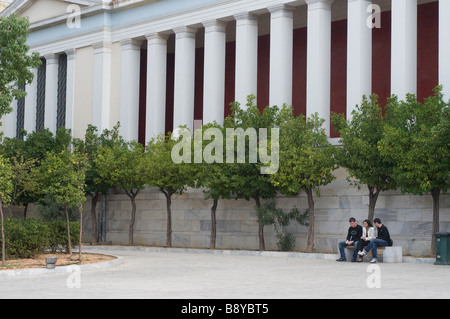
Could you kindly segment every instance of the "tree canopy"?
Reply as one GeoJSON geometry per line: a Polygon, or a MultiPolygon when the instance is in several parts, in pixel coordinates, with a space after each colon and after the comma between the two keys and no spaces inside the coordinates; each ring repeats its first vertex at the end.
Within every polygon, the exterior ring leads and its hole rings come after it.
{"type": "Polygon", "coordinates": [[[29,69],[38,67],[41,63],[39,53],[33,52],[30,56],[28,53],[30,48],[26,43],[29,32],[29,23],[28,18],[20,17],[16,14],[6,17],[0,17],[0,117],[11,112],[10,105],[14,99],[18,100],[26,96],[26,92],[19,89],[19,85],[23,85],[31,83],[33,79],[33,72],[29,69]]]}

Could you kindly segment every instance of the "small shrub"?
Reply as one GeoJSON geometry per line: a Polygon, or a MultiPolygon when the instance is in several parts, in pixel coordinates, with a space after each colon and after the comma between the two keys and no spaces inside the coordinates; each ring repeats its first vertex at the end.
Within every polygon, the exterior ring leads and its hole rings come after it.
{"type": "Polygon", "coordinates": [[[293,234],[289,233],[287,229],[292,220],[296,220],[301,225],[309,226],[308,210],[301,212],[296,208],[291,209],[288,213],[284,212],[282,208],[277,208],[274,202],[271,202],[255,208],[257,212],[259,222],[265,226],[272,225],[274,228],[277,234],[276,236],[278,240],[277,246],[280,251],[292,251],[295,247],[295,237],[293,234]]]}
{"type": "MultiPolygon", "coordinates": [[[[51,252],[54,253],[58,251],[62,252],[63,248],[67,254],[68,250],[68,244],[67,225],[65,221],[54,221],[47,223],[49,230],[49,244],[48,246],[51,252]]],[[[74,246],[78,245],[79,239],[79,222],[70,222],[70,229],[71,245],[74,246]]]]}
{"type": "MultiPolygon", "coordinates": [[[[15,218],[10,218],[5,221],[4,227],[5,233],[6,259],[10,259],[33,258],[39,254],[44,252],[48,247],[49,239],[49,229],[47,225],[33,219],[27,219],[27,220],[15,218]]],[[[1,244],[1,237],[0,242],[1,244]]]]}
{"type": "Polygon", "coordinates": [[[280,251],[292,251],[295,247],[295,237],[293,234],[286,231],[281,232],[283,233],[278,233],[277,236],[278,241],[277,246],[280,251]]]}

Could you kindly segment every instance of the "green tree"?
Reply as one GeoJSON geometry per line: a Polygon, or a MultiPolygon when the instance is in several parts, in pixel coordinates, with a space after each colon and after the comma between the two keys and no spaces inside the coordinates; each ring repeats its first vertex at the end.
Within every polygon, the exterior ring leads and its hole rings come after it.
{"type": "Polygon", "coordinates": [[[359,188],[363,185],[367,185],[369,192],[369,204],[368,219],[373,221],[376,203],[380,192],[396,188],[395,180],[392,177],[393,171],[393,167],[392,163],[382,156],[378,148],[378,144],[383,136],[385,121],[383,114],[382,109],[379,105],[377,95],[372,95],[369,100],[364,96],[361,104],[353,111],[351,120],[346,121],[343,114],[332,114],[332,124],[340,134],[341,146],[336,149],[336,153],[338,165],[347,169],[349,174],[348,181],[359,188]]]}
{"type": "Polygon", "coordinates": [[[106,194],[113,185],[109,184],[107,180],[102,178],[100,175],[98,166],[95,160],[101,147],[104,146],[108,146],[112,147],[114,143],[114,139],[118,136],[118,126],[114,127],[113,130],[107,130],[106,128],[100,136],[97,133],[98,129],[92,125],[88,125],[85,135],[84,140],[75,140],[74,145],[78,152],[84,153],[86,156],[89,164],[86,173],[86,196],[91,197],[91,210],[92,230],[91,243],[96,244],[98,240],[98,233],[97,220],[96,207],[100,199],[101,194],[106,194]]]}
{"type": "Polygon", "coordinates": [[[142,173],[141,169],[144,156],[144,149],[142,145],[134,141],[126,142],[118,135],[115,134],[111,144],[101,145],[94,160],[98,173],[105,183],[114,187],[119,187],[123,189],[126,194],[130,199],[132,207],[129,228],[129,245],[134,245],[134,230],[136,218],[136,198],[141,190],[145,189],[145,179],[142,173]]]}
{"type": "Polygon", "coordinates": [[[11,201],[10,210],[13,205],[17,206],[21,203],[25,203],[24,217],[26,220],[26,214],[28,205],[27,202],[30,197],[36,197],[38,193],[38,185],[36,175],[36,168],[35,164],[36,160],[32,159],[26,160],[22,157],[19,158],[13,157],[11,163],[11,167],[13,174],[12,178],[13,186],[13,192],[11,197],[11,201]]]}
{"type": "MultiPolygon", "coordinates": [[[[271,199],[275,198],[278,189],[271,182],[270,174],[263,174],[262,170],[267,169],[267,165],[261,160],[263,152],[268,150],[263,147],[262,148],[260,130],[266,129],[268,133],[264,136],[267,142],[272,140],[272,129],[277,128],[282,120],[279,114],[285,114],[279,110],[279,106],[266,107],[261,113],[255,103],[255,96],[251,95],[247,99],[247,103],[244,108],[237,102],[233,103],[232,108],[232,115],[225,119],[224,125],[228,139],[230,138],[229,133],[230,129],[234,129],[234,133],[239,131],[242,132],[241,136],[233,140],[231,153],[234,155],[235,162],[230,163],[227,155],[227,167],[230,171],[230,181],[232,188],[233,197],[236,199],[254,200],[258,209],[261,205],[261,200],[271,199]],[[245,145],[249,145],[245,155],[239,154],[238,140],[245,136],[245,145]],[[256,134],[252,135],[253,130],[256,134]]],[[[265,250],[264,231],[264,224],[258,220],[258,228],[259,248],[261,251],[265,250]]],[[[230,152],[230,146],[227,142],[227,154],[230,152]]],[[[272,144],[269,142],[265,145],[272,149],[272,144]]],[[[271,153],[271,156],[278,155],[271,153]]]]}
{"type": "Polygon", "coordinates": [[[16,188],[15,192],[16,196],[13,197],[15,204],[20,203],[24,204],[24,216],[26,219],[27,210],[29,203],[38,203],[45,205],[36,183],[36,178],[34,178],[34,172],[40,166],[42,161],[46,158],[47,154],[52,152],[59,153],[66,150],[70,145],[72,139],[70,130],[63,128],[59,128],[55,136],[50,130],[45,129],[40,132],[33,132],[30,134],[24,133],[24,140],[13,138],[4,138],[0,146],[0,153],[12,163],[17,178],[15,178],[16,188]]]}
{"type": "Polygon", "coordinates": [[[167,219],[166,242],[166,247],[172,247],[172,214],[171,209],[172,197],[175,193],[181,195],[186,191],[188,187],[195,187],[196,181],[196,166],[191,163],[192,147],[190,132],[177,138],[172,138],[171,132],[166,136],[161,135],[151,140],[147,145],[144,163],[142,170],[145,176],[146,184],[150,187],[157,187],[161,193],[163,193],[166,199],[167,219]],[[182,156],[187,156],[186,161],[174,161],[172,155],[172,151],[177,149],[181,145],[185,145],[185,150],[190,149],[182,156]]]}
{"type": "MultiPolygon", "coordinates": [[[[211,210],[211,226],[210,249],[216,249],[216,244],[217,228],[216,215],[219,199],[231,199],[232,185],[232,170],[229,169],[232,164],[228,164],[222,160],[226,150],[225,129],[216,123],[203,125],[201,131],[202,137],[202,141],[195,139],[194,149],[198,145],[196,144],[201,143],[199,148],[202,152],[202,162],[198,168],[197,187],[202,187],[205,195],[205,199],[212,199],[213,203],[211,210]],[[210,140],[210,142],[205,141],[210,140]]],[[[200,134],[197,130],[194,134],[200,134]]]]}
{"type": "Polygon", "coordinates": [[[19,85],[23,85],[31,83],[33,79],[33,74],[30,69],[38,67],[41,63],[39,54],[35,52],[28,56],[29,47],[26,43],[29,32],[29,23],[28,18],[19,17],[18,15],[14,14],[7,17],[0,17],[0,117],[12,111],[10,105],[14,99],[18,100],[26,96],[26,92],[19,89],[19,85]]]}
{"type": "Polygon", "coordinates": [[[59,153],[52,152],[48,153],[44,161],[42,162],[38,172],[38,179],[42,188],[41,190],[42,194],[50,194],[55,200],[55,201],[63,206],[66,217],[69,253],[72,254],[70,234],[70,226],[68,210],[74,207],[78,208],[80,213],[80,236],[79,257],[81,262],[82,215],[82,205],[85,201],[85,177],[87,166],[87,161],[84,154],[70,152],[70,150],[65,150],[59,153]]]}
{"type": "Polygon", "coordinates": [[[288,196],[295,196],[301,191],[305,191],[308,201],[309,219],[309,224],[307,244],[307,252],[314,252],[314,234],[315,212],[314,193],[318,196],[320,196],[319,188],[330,183],[336,177],[331,173],[337,168],[334,153],[334,148],[328,141],[327,136],[323,127],[324,120],[319,118],[317,113],[305,120],[303,115],[294,118],[292,110],[288,113],[290,118],[280,125],[280,168],[277,174],[271,175],[271,180],[274,185],[279,188],[280,192],[288,196]]]}
{"type": "Polygon", "coordinates": [[[13,191],[12,176],[13,175],[11,167],[7,159],[1,156],[0,157],[0,215],[1,225],[2,247],[2,267],[5,267],[6,255],[5,239],[4,228],[4,221],[3,204],[9,204],[11,199],[11,195],[13,191]]]}
{"type": "Polygon", "coordinates": [[[434,234],[439,231],[439,200],[441,192],[446,192],[449,187],[450,177],[450,119],[449,102],[443,101],[442,87],[437,87],[433,96],[426,98],[423,104],[418,101],[414,95],[407,95],[406,101],[399,101],[397,97],[391,98],[386,108],[386,116],[387,122],[383,138],[379,144],[380,153],[393,163],[394,167],[393,175],[403,192],[421,195],[431,193],[433,201],[433,220],[431,244],[431,254],[434,255],[436,251],[434,234]]]}

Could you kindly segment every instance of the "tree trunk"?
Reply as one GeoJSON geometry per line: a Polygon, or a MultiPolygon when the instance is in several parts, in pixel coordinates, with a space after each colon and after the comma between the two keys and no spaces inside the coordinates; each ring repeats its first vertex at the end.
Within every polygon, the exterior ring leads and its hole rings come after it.
{"type": "Polygon", "coordinates": [[[216,247],[216,212],[218,204],[218,200],[216,199],[213,200],[213,205],[211,209],[211,234],[210,245],[210,249],[215,249],[216,247]]]}
{"type": "Polygon", "coordinates": [[[309,214],[309,225],[307,241],[307,245],[306,252],[310,252],[308,253],[314,252],[315,247],[314,246],[314,207],[313,190],[309,188],[306,192],[308,200],[309,214]]]}
{"type": "Polygon", "coordinates": [[[439,204],[440,198],[440,194],[441,190],[439,189],[432,189],[431,194],[432,194],[433,202],[433,226],[431,245],[431,255],[434,256],[436,255],[436,250],[435,233],[439,232],[440,228],[439,222],[440,218],[439,219],[440,202],[439,204]]]}
{"type": "MultiPolygon", "coordinates": [[[[259,234],[259,250],[261,251],[265,251],[264,231],[264,225],[261,223],[263,222],[258,221],[259,227],[258,236],[259,234]]],[[[256,205],[259,209],[261,205],[259,197],[255,197],[255,199],[256,205]]]]}
{"type": "Polygon", "coordinates": [[[134,242],[134,228],[136,216],[136,199],[135,201],[136,196],[130,196],[130,198],[132,206],[132,210],[131,219],[129,227],[129,245],[132,246],[133,246],[134,242]]]}
{"type": "Polygon", "coordinates": [[[98,232],[97,219],[96,208],[100,198],[100,193],[96,193],[94,197],[91,200],[91,209],[92,229],[92,234],[91,243],[92,245],[96,245],[98,242],[98,232]]]}
{"type": "Polygon", "coordinates": [[[68,211],[67,206],[65,203],[64,208],[66,216],[67,233],[68,235],[68,250],[69,255],[72,255],[71,239],[70,232],[70,224],[68,211]]]}
{"type": "Polygon", "coordinates": [[[25,221],[27,218],[27,214],[29,203],[25,203],[24,206],[24,214],[23,216],[25,221]]]}
{"type": "Polygon", "coordinates": [[[0,198],[0,211],[1,227],[2,245],[2,267],[4,267],[6,262],[6,249],[4,231],[4,225],[3,206],[2,201],[0,198]]]}
{"type": "Polygon", "coordinates": [[[81,204],[79,210],[80,215],[80,219],[79,234],[79,260],[81,263],[82,259],[82,233],[83,227],[82,229],[83,213],[83,208],[81,204]]]}
{"type": "Polygon", "coordinates": [[[380,193],[380,190],[374,187],[370,187],[369,185],[369,208],[368,219],[372,222],[374,218],[374,214],[377,201],[378,198],[380,193]]]}
{"type": "Polygon", "coordinates": [[[167,222],[166,241],[166,247],[172,247],[172,225],[171,206],[171,194],[167,194],[166,192],[165,197],[166,195],[167,214],[167,222]]]}

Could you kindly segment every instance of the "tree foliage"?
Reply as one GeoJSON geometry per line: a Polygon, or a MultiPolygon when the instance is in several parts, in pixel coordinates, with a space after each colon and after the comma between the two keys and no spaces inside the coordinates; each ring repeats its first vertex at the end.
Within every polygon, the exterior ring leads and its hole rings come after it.
{"type": "MultiPolygon", "coordinates": [[[[171,201],[174,194],[182,194],[186,191],[188,187],[195,187],[196,183],[197,167],[189,162],[191,161],[177,163],[172,160],[172,152],[178,144],[186,142],[190,144],[191,140],[183,142],[183,135],[177,138],[173,138],[170,132],[167,136],[160,135],[149,142],[146,148],[145,159],[142,166],[142,171],[145,177],[146,184],[150,187],[156,187],[166,197],[167,218],[166,241],[166,247],[172,247],[172,220],[171,201]]],[[[191,143],[188,148],[191,150],[191,143]]]]}
{"type": "Polygon", "coordinates": [[[202,140],[195,139],[194,144],[194,148],[198,147],[202,152],[202,163],[193,165],[198,166],[197,187],[202,187],[205,195],[205,199],[212,199],[213,203],[211,210],[211,229],[210,248],[213,249],[216,247],[216,239],[217,231],[216,214],[219,200],[224,199],[229,200],[232,196],[232,175],[231,164],[227,164],[223,159],[223,155],[226,154],[226,136],[224,127],[214,122],[206,125],[202,126],[201,130],[194,132],[203,136],[202,140]],[[221,161],[214,161],[204,160],[208,155],[212,158],[216,157],[221,161]],[[216,136],[212,135],[215,131],[216,136]],[[196,144],[201,143],[199,147],[196,144]],[[208,136],[209,133],[213,136],[208,136]],[[218,145],[212,145],[216,143],[218,145]]]}
{"type": "Polygon", "coordinates": [[[288,196],[294,196],[303,191],[307,194],[309,213],[309,226],[307,244],[307,251],[310,252],[314,251],[314,203],[313,194],[320,195],[319,188],[330,183],[336,177],[331,173],[337,168],[334,153],[334,148],[328,141],[327,136],[323,127],[324,120],[319,118],[317,113],[305,120],[303,114],[295,118],[291,109],[288,113],[288,120],[280,124],[280,168],[277,174],[271,175],[271,181],[275,186],[279,188],[280,192],[288,196]]]}
{"type": "MultiPolygon", "coordinates": [[[[277,187],[271,183],[270,174],[262,174],[262,169],[267,168],[269,164],[261,161],[261,151],[267,151],[262,148],[261,140],[261,136],[257,134],[253,142],[250,137],[245,133],[245,143],[248,147],[245,153],[245,159],[241,164],[239,161],[239,148],[237,145],[237,139],[233,140],[234,154],[235,161],[231,164],[227,162],[227,169],[229,169],[230,183],[232,190],[233,198],[238,199],[255,200],[256,207],[261,207],[261,200],[271,199],[275,198],[277,191],[277,187]],[[251,156],[256,156],[252,160],[251,156]]],[[[283,113],[278,106],[266,107],[261,113],[255,103],[255,96],[251,95],[247,98],[247,103],[243,108],[238,102],[232,103],[232,115],[225,119],[224,125],[225,129],[234,129],[235,131],[240,129],[244,132],[248,130],[254,130],[259,133],[261,129],[267,129],[267,134],[265,137],[267,142],[272,140],[272,129],[276,129],[283,120],[279,115],[283,113]]],[[[264,225],[258,220],[259,228],[259,250],[265,250],[264,231],[264,225]]],[[[268,142],[267,147],[272,149],[272,144],[268,142]]]]}
{"type": "Polygon", "coordinates": [[[119,187],[123,189],[126,194],[130,199],[132,207],[129,228],[129,244],[134,245],[134,230],[136,218],[136,198],[141,190],[145,189],[145,180],[142,171],[142,163],[144,156],[144,149],[142,145],[134,141],[128,142],[124,141],[118,134],[118,126],[115,126],[116,133],[112,135],[112,140],[108,143],[100,146],[94,162],[98,170],[98,173],[105,183],[115,187],[119,187]]]}
{"type": "Polygon", "coordinates": [[[0,213],[2,245],[2,266],[5,266],[6,254],[5,240],[4,225],[4,220],[3,205],[8,204],[11,200],[11,195],[13,191],[13,186],[12,179],[13,173],[10,165],[8,160],[1,156],[0,157],[0,213]]]}
{"type": "Polygon", "coordinates": [[[110,180],[101,177],[99,168],[96,161],[95,161],[102,146],[105,147],[113,147],[115,139],[118,139],[118,125],[111,130],[105,129],[99,137],[98,130],[94,125],[88,125],[85,135],[84,140],[76,139],[74,142],[74,146],[78,153],[79,152],[85,154],[88,162],[88,168],[86,172],[86,178],[85,182],[86,186],[85,191],[86,196],[91,197],[91,210],[92,232],[91,240],[92,244],[96,244],[98,240],[97,218],[96,207],[100,199],[101,194],[106,195],[109,190],[114,186],[110,184],[110,180]]]}
{"type": "Polygon", "coordinates": [[[369,190],[369,208],[368,219],[373,221],[375,206],[380,192],[396,188],[396,181],[392,178],[393,170],[393,164],[384,157],[380,152],[378,145],[380,141],[383,137],[385,122],[382,109],[379,105],[377,95],[372,95],[369,100],[365,95],[360,106],[359,104],[352,113],[351,120],[346,121],[342,114],[333,114],[332,119],[332,124],[340,134],[340,138],[341,146],[335,150],[339,166],[346,168],[349,174],[349,182],[359,187],[366,184],[369,190]]]}
{"type": "Polygon", "coordinates": [[[41,63],[39,53],[35,52],[28,56],[29,47],[26,43],[29,32],[29,23],[28,18],[20,17],[16,14],[6,17],[0,17],[0,117],[11,112],[10,105],[14,99],[18,100],[25,97],[25,91],[19,89],[19,85],[23,85],[31,83],[33,79],[33,74],[30,69],[38,67],[41,63]]]}
{"type": "Polygon", "coordinates": [[[444,101],[441,87],[437,87],[433,96],[426,98],[423,104],[418,101],[414,95],[408,95],[405,101],[399,101],[397,97],[391,98],[386,108],[387,123],[383,137],[378,146],[380,151],[394,166],[393,175],[402,191],[418,195],[431,193],[433,200],[433,228],[431,246],[432,256],[435,252],[434,234],[439,231],[439,199],[441,192],[445,192],[449,188],[450,178],[450,125],[449,102],[444,101]]]}
{"type": "MultiPolygon", "coordinates": [[[[63,205],[65,211],[66,217],[68,240],[69,253],[72,254],[71,247],[70,230],[70,226],[68,214],[68,209],[75,207],[79,209],[80,215],[80,242],[82,237],[82,205],[85,201],[85,176],[87,168],[87,161],[84,154],[73,152],[69,150],[65,150],[59,153],[52,152],[48,153],[44,161],[42,162],[38,172],[38,180],[41,187],[41,193],[51,195],[57,203],[63,205]]],[[[81,241],[80,243],[79,252],[81,261],[81,241]]]]}

